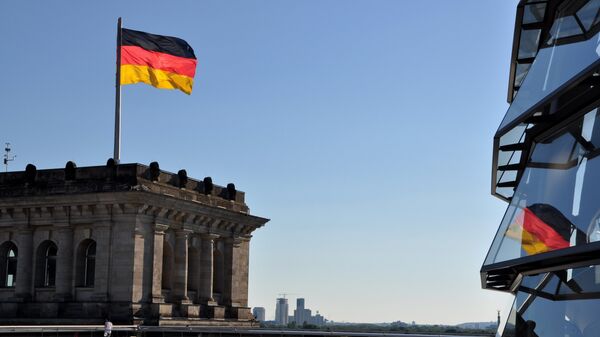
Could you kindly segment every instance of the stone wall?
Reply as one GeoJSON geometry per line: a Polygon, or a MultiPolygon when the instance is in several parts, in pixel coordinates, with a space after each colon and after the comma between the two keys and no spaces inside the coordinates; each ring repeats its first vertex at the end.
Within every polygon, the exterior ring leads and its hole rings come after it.
{"type": "Polygon", "coordinates": [[[148,167],[137,164],[76,169],[74,175],[63,170],[40,170],[32,177],[22,172],[0,174],[0,251],[10,241],[17,249],[16,284],[9,287],[5,284],[0,285],[0,318],[32,323],[50,319],[77,318],[97,322],[109,317],[116,322],[143,322],[159,324],[184,320],[192,324],[207,324],[213,320],[246,321],[252,319],[247,305],[248,277],[248,255],[251,232],[267,223],[267,219],[249,215],[243,193],[221,188],[205,195],[201,182],[190,179],[181,184],[181,176],[162,171],[150,173],[148,167]],[[92,255],[88,249],[93,242],[95,249],[92,255]]]}

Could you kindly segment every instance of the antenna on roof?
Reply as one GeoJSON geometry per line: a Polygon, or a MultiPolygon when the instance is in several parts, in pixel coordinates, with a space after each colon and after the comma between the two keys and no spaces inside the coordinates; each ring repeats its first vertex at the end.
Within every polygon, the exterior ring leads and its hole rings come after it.
{"type": "Polygon", "coordinates": [[[8,172],[8,165],[9,161],[13,161],[16,157],[16,155],[11,156],[10,153],[11,149],[10,147],[10,143],[6,142],[8,143],[5,143],[5,152],[3,162],[5,166],[5,172],[8,172]]]}

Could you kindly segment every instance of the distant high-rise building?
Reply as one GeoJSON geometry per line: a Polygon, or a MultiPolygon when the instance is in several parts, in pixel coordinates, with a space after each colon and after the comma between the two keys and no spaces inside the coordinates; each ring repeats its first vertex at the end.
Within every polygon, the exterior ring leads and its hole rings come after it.
{"type": "Polygon", "coordinates": [[[288,300],[285,298],[278,298],[277,300],[276,307],[275,322],[279,325],[287,325],[288,323],[288,300]]]}
{"type": "Polygon", "coordinates": [[[321,315],[320,315],[318,311],[317,311],[316,315],[311,317],[310,322],[310,324],[313,324],[319,326],[325,325],[325,318],[321,315]]]}
{"type": "Polygon", "coordinates": [[[302,325],[305,323],[310,323],[311,317],[311,311],[307,309],[305,309],[305,299],[303,298],[297,298],[296,310],[294,312],[294,321],[295,321],[297,325],[302,325]]]}
{"type": "Polygon", "coordinates": [[[253,310],[253,314],[257,321],[264,322],[265,320],[265,308],[263,307],[254,307],[253,310]]]}
{"type": "Polygon", "coordinates": [[[304,309],[305,307],[305,299],[303,298],[297,298],[297,309],[304,309]]]}

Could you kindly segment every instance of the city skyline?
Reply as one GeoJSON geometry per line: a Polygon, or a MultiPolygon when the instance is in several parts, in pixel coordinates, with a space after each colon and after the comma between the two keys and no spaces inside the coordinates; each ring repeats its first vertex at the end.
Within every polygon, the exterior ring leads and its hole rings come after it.
{"type": "MultiPolygon", "coordinates": [[[[291,312],[288,299],[284,296],[276,299],[276,303],[275,310],[272,321],[279,325],[286,325],[290,323],[294,323],[298,326],[302,326],[303,324],[318,325],[316,326],[324,325],[327,320],[324,316],[320,314],[319,310],[315,310],[315,315],[312,315],[312,310],[306,307],[305,306],[305,298],[300,297],[296,298],[296,308],[291,312]]],[[[266,311],[264,307],[254,307],[261,309],[264,316],[268,317],[271,315],[266,315],[266,311]]]]}
{"type": "Polygon", "coordinates": [[[301,294],[332,321],[399,321],[446,324],[495,320],[497,308],[506,312],[512,297],[482,290],[479,269],[507,205],[490,195],[492,137],[507,107],[506,96],[516,1],[498,2],[465,1],[461,2],[338,1],[250,1],[246,2],[182,1],[166,15],[162,6],[149,6],[142,1],[87,3],[66,0],[53,3],[11,0],[0,3],[0,27],[4,32],[3,43],[11,48],[0,56],[4,72],[0,143],[10,142],[16,159],[10,162],[9,170],[22,170],[31,162],[40,170],[64,166],[70,159],[80,166],[105,165],[113,150],[116,18],[121,17],[126,28],[182,38],[194,48],[198,64],[192,96],[139,84],[122,89],[122,163],[159,161],[161,169],[174,173],[184,168],[191,177],[211,176],[215,181],[232,184],[245,193],[252,212],[272,219],[268,226],[253,233],[250,255],[249,306],[264,306],[267,312],[274,312],[276,295],[284,291],[301,294]],[[355,303],[368,303],[373,309],[365,311],[355,303]]]}

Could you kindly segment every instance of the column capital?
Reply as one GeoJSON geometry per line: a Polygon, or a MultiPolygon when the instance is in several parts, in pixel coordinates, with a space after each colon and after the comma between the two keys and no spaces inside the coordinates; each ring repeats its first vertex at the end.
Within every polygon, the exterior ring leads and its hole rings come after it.
{"type": "Polygon", "coordinates": [[[200,234],[200,237],[205,240],[214,240],[219,238],[221,237],[217,234],[209,233],[202,233],[204,234],[200,234]]]}
{"type": "Polygon", "coordinates": [[[248,241],[248,240],[242,237],[230,237],[225,239],[226,242],[231,244],[236,247],[240,245],[243,241],[248,241]]]}
{"type": "Polygon", "coordinates": [[[157,234],[164,234],[165,232],[169,227],[168,225],[160,224],[157,223],[153,225],[154,233],[157,234]]]}
{"type": "Polygon", "coordinates": [[[183,229],[179,229],[175,230],[175,234],[177,238],[186,237],[193,233],[193,230],[185,228],[181,228],[183,229]]]}

